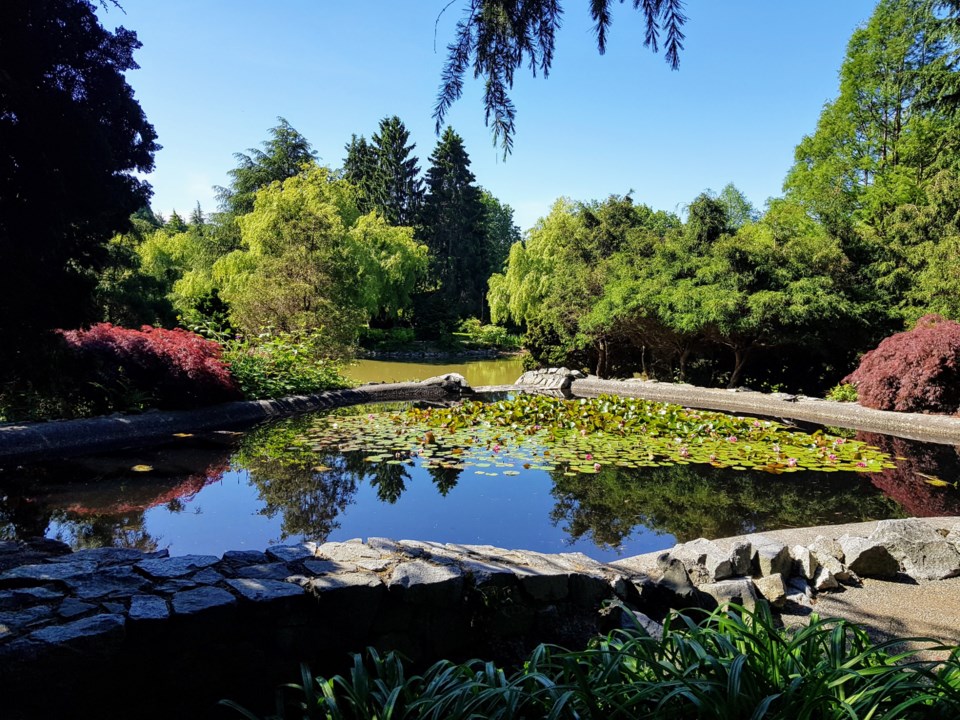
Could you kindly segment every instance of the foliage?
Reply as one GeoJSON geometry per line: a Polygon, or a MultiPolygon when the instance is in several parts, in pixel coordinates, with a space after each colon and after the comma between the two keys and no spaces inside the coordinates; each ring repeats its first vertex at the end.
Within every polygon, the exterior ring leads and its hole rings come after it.
{"type": "Polygon", "coordinates": [[[303,440],[320,452],[337,448],[345,452],[364,451],[367,463],[410,464],[413,456],[427,458],[430,466],[459,468],[476,467],[481,474],[495,472],[485,468],[498,467],[507,475],[520,474],[514,467],[594,475],[607,466],[638,468],[677,464],[701,463],[738,470],[756,469],[776,474],[806,470],[875,472],[891,464],[889,458],[861,444],[815,432],[811,434],[790,430],[773,422],[684,409],[679,406],[612,396],[572,401],[520,393],[516,398],[489,403],[467,402],[448,408],[409,408],[406,412],[317,419],[303,440]]]}
{"type": "Polygon", "coordinates": [[[521,346],[521,338],[510,334],[505,328],[491,324],[484,325],[478,318],[468,318],[460,323],[458,335],[463,342],[473,347],[506,349],[519,350],[521,346]]]}
{"type": "Polygon", "coordinates": [[[398,350],[404,348],[414,341],[414,329],[406,327],[376,328],[367,327],[360,330],[359,342],[362,347],[373,350],[398,350]]]}
{"type": "Polygon", "coordinates": [[[871,408],[904,412],[926,412],[954,414],[960,411],[960,324],[932,314],[920,318],[913,329],[887,337],[874,349],[864,355],[858,368],[843,380],[856,386],[860,404],[871,408]]]}
{"type": "Polygon", "coordinates": [[[253,399],[276,398],[294,395],[306,395],[349,386],[349,382],[342,377],[340,363],[329,357],[330,340],[321,330],[308,330],[294,333],[282,332],[264,332],[252,340],[232,340],[225,344],[224,359],[229,365],[231,374],[246,398],[253,399]]]}
{"type": "Polygon", "coordinates": [[[378,133],[372,134],[373,152],[376,163],[371,185],[374,206],[384,217],[389,224],[396,226],[411,226],[415,224],[422,200],[422,183],[419,176],[418,158],[412,153],[416,146],[409,142],[409,132],[398,116],[381,119],[378,133]]]}
{"type": "MultiPolygon", "coordinates": [[[[552,66],[555,36],[563,11],[559,0],[531,0],[527,2],[512,0],[469,0],[465,16],[456,26],[455,40],[448,45],[441,86],[434,112],[438,134],[451,105],[462,96],[465,75],[472,64],[474,77],[483,77],[485,86],[484,101],[487,125],[492,123],[494,144],[501,142],[505,155],[511,152],[515,127],[515,108],[507,93],[513,88],[514,72],[527,62],[534,77],[540,70],[546,78],[552,66]]],[[[661,30],[665,30],[664,48],[666,61],[675,70],[679,64],[679,55],[684,37],[682,27],[685,22],[681,0],[637,0],[632,4],[643,13],[645,26],[644,46],[658,52],[661,30]]],[[[611,10],[612,0],[590,0],[590,12],[595,24],[599,53],[605,53],[606,40],[612,21],[611,10]]]]}
{"type": "Polygon", "coordinates": [[[856,386],[845,382],[835,386],[828,391],[825,397],[828,400],[839,402],[857,402],[858,398],[858,394],[856,386]]]}
{"type": "Polygon", "coordinates": [[[132,55],[141,46],[135,33],[119,26],[112,34],[100,25],[93,5],[85,0],[15,0],[5,3],[0,32],[0,196],[0,329],[5,345],[0,362],[28,371],[37,355],[29,352],[40,334],[58,327],[75,327],[96,317],[92,299],[98,271],[109,264],[107,241],[127,225],[129,216],[147,203],[151,187],[137,174],[152,171],[157,144],[154,129],[147,121],[123,73],[138,68],[132,55]]]}
{"type": "MultiPolygon", "coordinates": [[[[944,663],[918,660],[912,652],[896,652],[892,643],[874,643],[865,630],[846,621],[811,617],[808,625],[782,630],[764,603],[751,613],[735,606],[722,607],[699,623],[679,613],[667,617],[661,638],[655,638],[639,627],[614,632],[578,652],[542,644],[534,649],[520,669],[509,672],[477,659],[460,665],[443,659],[418,675],[393,651],[382,657],[372,647],[365,658],[355,654],[348,675],[312,678],[305,667],[294,697],[278,703],[282,717],[345,719],[400,717],[407,718],[678,718],[767,718],[771,720],[872,718],[883,719],[952,717],[960,711],[960,653],[955,649],[944,663]]],[[[257,717],[229,701],[221,701],[252,719],[257,717]]]]}
{"type": "Polygon", "coordinates": [[[139,330],[121,328],[103,322],[86,330],[61,331],[61,335],[75,360],[78,371],[74,376],[83,380],[88,387],[81,391],[102,397],[108,404],[101,409],[127,409],[130,403],[135,409],[154,408],[189,408],[237,399],[239,393],[228,368],[221,357],[221,348],[217,343],[181,329],[169,330],[145,326],[139,330]]]}

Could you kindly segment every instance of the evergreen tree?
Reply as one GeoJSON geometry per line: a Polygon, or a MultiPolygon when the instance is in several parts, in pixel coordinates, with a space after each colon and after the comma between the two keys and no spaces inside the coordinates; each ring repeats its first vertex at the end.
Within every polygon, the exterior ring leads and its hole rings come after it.
{"type": "Polygon", "coordinates": [[[358,209],[365,214],[376,209],[376,193],[375,186],[377,170],[377,160],[376,149],[368,143],[364,136],[351,135],[351,141],[345,147],[347,152],[343,168],[343,177],[357,188],[359,192],[357,200],[358,209]]]}
{"type": "Polygon", "coordinates": [[[409,132],[398,116],[380,120],[379,131],[372,136],[376,165],[376,170],[372,185],[373,205],[382,213],[389,224],[396,226],[413,226],[417,217],[423,194],[417,157],[411,154],[416,144],[408,144],[409,132]]]}
{"type": "Polygon", "coordinates": [[[448,126],[430,157],[430,166],[426,175],[427,192],[422,215],[422,235],[433,257],[433,279],[440,285],[442,302],[459,318],[475,315],[482,318],[488,271],[486,257],[485,211],[480,190],[475,184],[475,177],[470,170],[470,160],[460,137],[448,126]]]}

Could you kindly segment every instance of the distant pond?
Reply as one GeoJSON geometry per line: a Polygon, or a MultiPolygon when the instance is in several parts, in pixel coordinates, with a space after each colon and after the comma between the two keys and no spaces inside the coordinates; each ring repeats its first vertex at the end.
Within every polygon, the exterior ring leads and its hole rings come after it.
{"type": "Polygon", "coordinates": [[[468,453],[411,425],[419,440],[413,442],[398,429],[396,451],[387,446],[381,414],[407,412],[393,407],[360,407],[333,417],[307,416],[243,432],[176,438],[171,446],[0,470],[0,540],[44,536],[61,539],[74,547],[121,546],[152,550],[167,547],[172,554],[221,554],[228,549],[262,549],[275,543],[377,536],[531,549],[546,552],[580,551],[602,561],[647,552],[701,536],[718,537],[763,530],[895,517],[960,514],[958,448],[868,434],[819,440],[822,467],[785,447],[776,460],[752,458],[745,430],[736,445],[725,426],[715,439],[730,450],[717,459],[714,451],[667,433],[653,451],[627,437],[616,452],[579,445],[590,439],[586,431],[569,430],[565,446],[538,435],[527,446],[507,434],[467,436],[468,453]],[[857,441],[876,447],[889,459],[877,466],[872,450],[863,450],[861,465],[875,465],[879,472],[839,472],[832,466],[834,444],[857,441]],[[370,429],[351,441],[334,436],[351,424],[370,429]],[[746,459],[725,459],[734,452],[746,459]]]}
{"type": "Polygon", "coordinates": [[[347,367],[345,373],[348,377],[361,383],[382,382],[397,382],[421,380],[434,376],[450,373],[458,373],[464,376],[469,384],[474,387],[513,384],[523,372],[523,358],[519,356],[493,359],[472,359],[464,360],[448,359],[433,361],[413,361],[362,359],[347,367]]]}

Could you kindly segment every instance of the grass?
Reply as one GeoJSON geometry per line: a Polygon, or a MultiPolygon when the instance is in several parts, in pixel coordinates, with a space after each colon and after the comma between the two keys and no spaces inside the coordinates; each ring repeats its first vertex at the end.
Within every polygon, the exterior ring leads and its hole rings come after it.
{"type": "MultiPolygon", "coordinates": [[[[894,652],[892,643],[874,644],[863,629],[845,621],[813,618],[808,626],[792,630],[780,629],[765,604],[752,613],[733,606],[716,612],[698,624],[681,614],[669,617],[660,640],[638,628],[614,632],[579,652],[546,645],[537,646],[520,669],[509,673],[481,659],[459,664],[442,660],[420,674],[412,674],[400,655],[367,649],[366,657],[354,654],[352,668],[344,675],[314,678],[304,667],[300,684],[285,686],[278,694],[277,713],[269,718],[304,718],[330,720],[503,718],[592,719],[662,718],[816,720],[845,719],[960,718],[960,651],[954,648],[946,661],[939,663],[917,660],[913,652],[894,652]]],[[[231,702],[222,701],[250,720],[257,720],[257,716],[231,702]]]]}

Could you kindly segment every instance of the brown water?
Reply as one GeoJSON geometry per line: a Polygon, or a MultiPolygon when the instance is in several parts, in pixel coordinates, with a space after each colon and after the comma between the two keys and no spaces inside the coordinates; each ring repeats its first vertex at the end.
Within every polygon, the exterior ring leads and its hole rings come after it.
{"type": "Polygon", "coordinates": [[[472,387],[513,384],[523,372],[523,358],[515,357],[461,361],[444,360],[435,362],[424,361],[416,362],[396,360],[380,360],[362,359],[345,369],[345,376],[363,383],[382,382],[400,382],[426,379],[433,376],[449,373],[458,373],[464,376],[472,387]]]}

